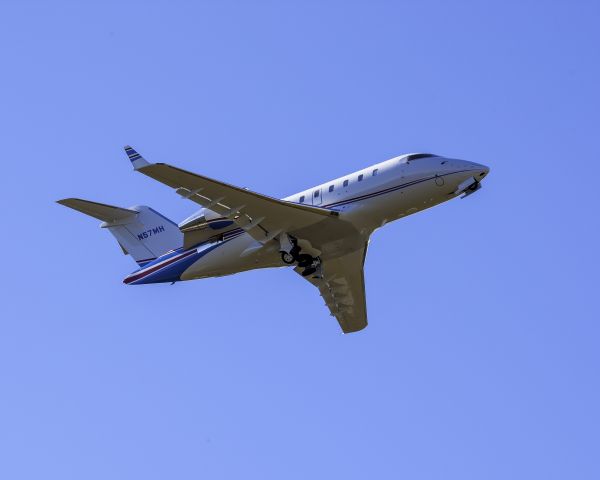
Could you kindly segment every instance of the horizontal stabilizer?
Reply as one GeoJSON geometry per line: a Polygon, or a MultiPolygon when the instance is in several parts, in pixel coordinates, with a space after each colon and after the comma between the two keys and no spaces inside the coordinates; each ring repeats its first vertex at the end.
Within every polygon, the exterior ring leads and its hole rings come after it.
{"type": "Polygon", "coordinates": [[[76,198],[68,198],[66,199],[58,200],[57,203],[68,207],[100,220],[110,223],[130,217],[139,213],[133,210],[85,200],[76,198]]]}

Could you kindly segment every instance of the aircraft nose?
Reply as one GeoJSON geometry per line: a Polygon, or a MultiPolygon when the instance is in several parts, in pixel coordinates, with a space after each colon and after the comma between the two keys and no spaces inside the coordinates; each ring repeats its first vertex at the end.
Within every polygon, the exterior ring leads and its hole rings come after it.
{"type": "Polygon", "coordinates": [[[479,181],[485,177],[489,173],[490,169],[488,166],[481,164],[475,163],[471,163],[472,167],[470,168],[474,168],[477,172],[474,176],[479,181]]]}

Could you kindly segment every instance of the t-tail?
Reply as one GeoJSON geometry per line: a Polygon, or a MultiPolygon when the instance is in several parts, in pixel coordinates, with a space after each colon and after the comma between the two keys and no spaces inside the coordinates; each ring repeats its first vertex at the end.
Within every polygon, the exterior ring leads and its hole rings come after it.
{"type": "Polygon", "coordinates": [[[74,198],[58,200],[58,203],[76,210],[102,221],[100,227],[108,229],[116,239],[125,254],[131,255],[138,265],[142,267],[156,258],[169,251],[181,247],[183,243],[183,235],[176,224],[151,208],[146,206],[136,206],[128,208],[122,208],[95,202],[74,198]]]}

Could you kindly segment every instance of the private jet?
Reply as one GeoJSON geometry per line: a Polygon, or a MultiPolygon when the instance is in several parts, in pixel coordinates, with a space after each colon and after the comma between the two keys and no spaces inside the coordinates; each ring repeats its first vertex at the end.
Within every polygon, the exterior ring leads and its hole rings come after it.
{"type": "Polygon", "coordinates": [[[150,163],[129,145],[124,149],[135,170],[173,189],[182,197],[201,206],[199,211],[177,224],[146,205],[123,208],[76,198],[61,199],[59,203],[102,221],[100,227],[108,229],[115,237],[124,253],[133,257],[139,268],[122,280],[127,285],[167,283],[228,275],[254,269],[288,266],[317,288],[332,316],[336,318],[344,333],[357,332],[367,326],[364,266],[370,236],[377,229],[390,222],[421,211],[459,196],[465,198],[480,189],[482,180],[490,170],[482,164],[425,153],[405,154],[316,186],[282,199],[275,198],[200,175],[163,163],[150,163]]]}

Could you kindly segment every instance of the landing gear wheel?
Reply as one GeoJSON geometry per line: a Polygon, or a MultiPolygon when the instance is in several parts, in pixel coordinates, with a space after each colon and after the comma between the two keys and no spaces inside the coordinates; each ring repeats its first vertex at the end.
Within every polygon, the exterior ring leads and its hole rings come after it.
{"type": "Polygon", "coordinates": [[[285,252],[281,252],[281,258],[284,263],[288,265],[290,265],[294,263],[295,262],[295,258],[294,257],[291,253],[285,252]]]}
{"type": "Polygon", "coordinates": [[[298,266],[302,268],[309,267],[310,267],[313,262],[313,258],[311,255],[305,254],[299,254],[297,258],[298,262],[298,266]]]}
{"type": "Polygon", "coordinates": [[[308,276],[316,272],[317,269],[314,267],[310,267],[310,266],[305,269],[305,270],[301,272],[301,275],[304,277],[308,276]]]}

